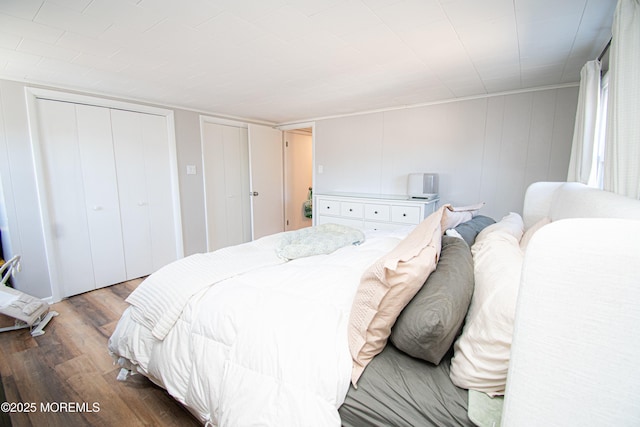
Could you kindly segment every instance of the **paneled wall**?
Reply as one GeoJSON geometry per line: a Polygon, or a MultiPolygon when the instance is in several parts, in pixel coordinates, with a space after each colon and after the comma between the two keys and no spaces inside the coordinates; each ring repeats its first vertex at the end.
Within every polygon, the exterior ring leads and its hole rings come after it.
{"type": "MultiPolygon", "coordinates": [[[[440,191],[444,203],[467,204],[483,200],[488,204],[483,213],[496,217],[521,209],[524,189],[531,182],[539,180],[565,180],[568,163],[577,99],[577,87],[568,87],[446,103],[428,106],[316,121],[314,141],[315,194],[328,191],[364,192],[382,194],[406,194],[406,176],[412,172],[437,172],[441,174],[440,191]]],[[[20,289],[40,297],[51,296],[51,289],[43,236],[23,83],[0,80],[0,226],[3,240],[9,252],[5,256],[18,252],[23,258],[23,269],[18,278],[20,289]]],[[[206,250],[203,185],[201,173],[202,159],[199,113],[174,109],[174,114],[185,256],[206,250]],[[196,165],[197,175],[187,175],[187,165],[196,165]]]]}
{"type": "Polygon", "coordinates": [[[384,194],[406,194],[407,174],[414,172],[436,172],[440,174],[440,188],[441,202],[462,205],[483,201],[487,204],[481,213],[498,219],[510,211],[521,212],[525,188],[531,183],[539,180],[566,181],[577,101],[577,87],[567,87],[480,98],[356,116],[316,121],[315,178],[316,194],[332,191],[384,194]]]}

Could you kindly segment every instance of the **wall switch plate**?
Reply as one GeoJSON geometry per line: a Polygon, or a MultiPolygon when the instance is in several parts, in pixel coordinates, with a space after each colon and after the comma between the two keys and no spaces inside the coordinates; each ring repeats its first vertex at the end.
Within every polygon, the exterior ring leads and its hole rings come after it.
{"type": "Polygon", "coordinates": [[[186,171],[187,175],[196,175],[197,173],[196,165],[187,165],[186,167],[186,171]]]}

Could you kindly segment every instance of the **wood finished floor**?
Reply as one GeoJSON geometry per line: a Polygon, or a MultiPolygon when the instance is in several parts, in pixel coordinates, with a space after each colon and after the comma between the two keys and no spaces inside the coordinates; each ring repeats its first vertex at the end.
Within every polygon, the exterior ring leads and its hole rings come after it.
{"type": "MultiPolygon", "coordinates": [[[[34,402],[38,410],[32,413],[10,413],[13,427],[47,426],[200,426],[199,422],[186,410],[165,392],[141,375],[134,376],[123,382],[115,380],[120,369],[113,364],[107,350],[107,341],[115,328],[117,321],[127,305],[124,300],[141,281],[134,280],[72,297],[52,305],[52,309],[60,313],[45,328],[46,333],[40,337],[32,338],[27,329],[0,333],[0,373],[5,391],[7,402],[34,402]],[[63,402],[87,402],[90,408],[94,402],[99,403],[99,412],[40,412],[41,403],[54,410],[63,402]]],[[[6,319],[1,319],[3,326],[8,323],[6,319]]]]}

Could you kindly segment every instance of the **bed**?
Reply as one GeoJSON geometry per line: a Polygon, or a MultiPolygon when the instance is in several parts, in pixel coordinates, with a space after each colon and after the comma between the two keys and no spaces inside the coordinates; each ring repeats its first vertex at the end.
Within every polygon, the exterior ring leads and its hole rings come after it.
{"type": "Polygon", "coordinates": [[[182,259],[149,276],[132,295],[136,301],[126,310],[109,341],[109,351],[123,368],[145,375],[164,388],[203,422],[220,425],[341,425],[337,410],[348,390],[351,371],[351,357],[345,344],[350,308],[362,271],[377,258],[389,251],[406,235],[407,229],[390,233],[369,233],[361,244],[344,246],[328,254],[301,257],[287,261],[276,255],[282,235],[268,236],[249,243],[182,259]],[[137,292],[145,287],[158,292],[137,292]]]}
{"type": "MultiPolygon", "coordinates": [[[[283,242],[296,243],[291,234],[279,234],[207,254],[194,255],[173,263],[148,277],[128,299],[131,305],[124,313],[109,341],[109,352],[126,372],[142,373],[161,386],[203,422],[212,425],[336,426],[497,425],[503,416],[508,425],[528,425],[537,415],[540,422],[589,414],[575,399],[547,399],[563,389],[567,396],[577,391],[553,374],[555,366],[574,359],[532,349],[554,338],[581,348],[593,338],[576,340],[582,330],[553,327],[541,321],[570,325],[569,319],[558,320],[567,310],[559,309],[540,318],[539,311],[564,301],[541,300],[535,289],[565,287],[574,280],[564,273],[569,264],[584,259],[580,248],[595,244],[580,221],[569,218],[595,217],[640,219],[640,203],[575,184],[539,183],[526,192],[523,217],[513,212],[496,221],[464,210],[453,216],[443,207],[416,227],[351,235],[340,245],[297,244],[283,248],[283,242]],[[550,230],[554,248],[577,241],[570,251],[539,247],[550,230]],[[403,268],[412,263],[418,273],[397,268],[393,287],[387,269],[401,264],[403,268]],[[527,304],[516,310],[522,275],[527,304]],[[553,239],[564,230],[569,230],[571,238],[553,239]],[[365,282],[383,283],[385,287],[367,287],[365,282]],[[321,254],[313,254],[318,245],[324,248],[321,254]]],[[[607,395],[621,396],[610,409],[597,411],[611,417],[624,401],[623,420],[637,406],[632,397],[638,371],[627,363],[640,357],[637,346],[626,345],[624,361],[626,371],[588,367],[567,378],[572,380],[597,378],[597,384],[624,383],[619,392],[607,389],[607,395]]],[[[637,221],[618,222],[610,219],[588,222],[610,240],[632,245],[638,230],[637,221]],[[606,231],[616,226],[635,232],[612,236],[606,231]]],[[[596,277],[623,276],[624,292],[631,292],[628,283],[637,283],[637,263],[626,262],[612,272],[599,264],[596,277]]],[[[575,285],[581,301],[586,280],[593,283],[592,303],[597,304],[601,280],[590,279],[587,271],[575,285]]],[[[599,343],[625,339],[627,327],[616,327],[597,339],[599,343]]],[[[601,390],[589,383],[580,387],[580,395],[592,395],[602,404],[601,390]]],[[[615,256],[609,245],[594,253],[600,258],[615,256]]],[[[629,318],[640,319],[636,306],[629,306],[629,318]]],[[[590,321],[591,312],[571,314],[590,321]]],[[[571,362],[571,367],[562,369],[576,370],[581,364],[571,362]]]]}
{"type": "MultiPolygon", "coordinates": [[[[394,344],[382,345],[370,358],[371,366],[355,378],[354,348],[349,343],[353,326],[353,306],[362,293],[362,279],[366,271],[404,245],[413,251],[415,240],[428,244],[418,252],[431,262],[427,276],[436,269],[441,252],[447,260],[450,245],[466,252],[467,272],[470,264],[469,245],[457,237],[450,238],[463,243],[451,245],[444,233],[445,224],[463,226],[473,215],[468,209],[456,210],[447,205],[419,226],[351,234],[346,231],[341,235],[344,241],[337,245],[314,242],[301,244],[290,232],[264,237],[255,241],[205,254],[192,255],[169,265],[148,277],[126,300],[131,304],[124,313],[109,341],[109,352],[122,368],[121,380],[129,373],[141,373],[165,389],[204,423],[212,425],[316,425],[320,426],[363,425],[355,401],[373,390],[373,399],[385,399],[375,392],[377,379],[387,375],[391,366],[424,383],[423,392],[432,380],[442,385],[430,388],[442,408],[431,405],[420,410],[441,412],[433,417],[433,425],[442,425],[443,420],[455,420],[455,424],[471,424],[466,415],[466,391],[453,385],[448,376],[451,344],[460,329],[466,307],[453,332],[439,364],[426,362],[397,349],[394,344]],[[416,369],[425,374],[416,378],[416,369]]],[[[417,289],[403,298],[410,300],[425,282],[425,276],[416,278],[417,289]]],[[[326,224],[321,227],[348,227],[326,224]]],[[[370,407],[369,414],[380,410],[370,407]]]]}

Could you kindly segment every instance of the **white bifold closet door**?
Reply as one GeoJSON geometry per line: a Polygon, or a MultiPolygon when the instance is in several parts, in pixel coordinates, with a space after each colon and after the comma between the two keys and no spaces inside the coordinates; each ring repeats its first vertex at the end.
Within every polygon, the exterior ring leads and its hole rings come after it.
{"type": "Polygon", "coordinates": [[[49,254],[50,262],[54,262],[64,297],[126,280],[126,274],[121,232],[120,214],[110,120],[108,109],[47,100],[38,100],[39,129],[42,155],[47,187],[45,191],[47,199],[52,230],[53,253],[49,254]],[[94,263],[94,259],[110,260],[104,263],[94,263]]]}
{"type": "Polygon", "coordinates": [[[165,118],[148,114],[42,99],[37,100],[40,147],[45,185],[44,192],[49,220],[52,248],[49,258],[62,298],[149,274],[177,257],[167,142],[167,132],[165,118]]]}
{"type": "MultiPolygon", "coordinates": [[[[78,143],[86,212],[94,277],[95,281],[94,288],[98,288],[121,282],[127,279],[122,234],[117,232],[122,227],[116,171],[108,109],[77,104],[76,109],[78,132],[78,143]],[[93,260],[109,260],[109,262],[93,262],[93,260]]],[[[78,279],[81,293],[83,277],[78,279]]]]}
{"type": "Polygon", "coordinates": [[[176,259],[174,229],[172,212],[171,179],[168,170],[169,159],[166,148],[168,144],[164,117],[121,110],[111,110],[113,137],[122,223],[122,231],[126,263],[127,279],[137,278],[148,274],[176,259]]]}

